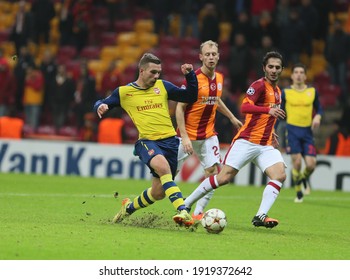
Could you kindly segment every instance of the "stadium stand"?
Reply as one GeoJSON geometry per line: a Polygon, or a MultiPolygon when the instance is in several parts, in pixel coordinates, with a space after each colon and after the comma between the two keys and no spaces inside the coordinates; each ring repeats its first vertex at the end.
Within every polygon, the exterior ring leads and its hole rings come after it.
{"type": "MultiPolygon", "coordinates": [[[[137,62],[141,54],[150,50],[167,63],[163,64],[163,77],[179,84],[183,79],[178,65],[185,61],[192,63],[195,67],[199,66],[198,55],[198,49],[200,41],[192,36],[188,36],[184,38],[179,38],[181,19],[176,9],[172,11],[168,19],[169,29],[167,33],[163,31],[158,34],[154,33],[154,21],[152,11],[146,2],[131,0],[121,7],[120,18],[115,17],[110,23],[109,12],[104,1],[92,1],[91,20],[92,21],[88,45],[79,53],[74,45],[60,45],[61,29],[61,21],[60,14],[64,1],[54,0],[56,15],[50,24],[50,42],[46,44],[41,43],[37,45],[31,43],[28,47],[35,58],[35,62],[39,65],[45,49],[50,48],[55,55],[57,64],[65,64],[68,70],[75,79],[79,78],[81,59],[87,59],[89,69],[96,80],[96,87],[99,88],[102,75],[111,60],[115,60],[118,70],[122,75],[122,81],[129,82],[134,79],[137,71],[137,62]]],[[[321,94],[321,102],[331,117],[333,111],[341,110],[339,102],[340,91],[339,86],[332,83],[328,70],[328,63],[324,56],[325,44],[324,38],[314,38],[312,56],[308,57],[304,52],[300,53],[300,60],[308,66],[308,81],[318,88],[321,94]]],[[[14,23],[16,13],[18,9],[18,3],[11,1],[0,1],[0,39],[1,47],[12,69],[17,65],[17,61],[10,58],[15,54],[15,47],[11,39],[11,29],[14,23]]],[[[229,60],[230,48],[229,36],[236,25],[227,9],[218,11],[224,15],[220,24],[220,62],[218,70],[225,74],[225,84],[230,84],[226,62],[229,60]]],[[[344,24],[344,30],[350,33],[350,6],[343,1],[334,1],[333,9],[329,11],[329,27],[335,19],[341,19],[344,24]]],[[[350,89],[350,58],[347,65],[347,83],[350,89]]],[[[249,75],[248,81],[256,78],[253,68],[249,75]]],[[[31,4],[34,0],[28,0],[26,10],[30,10],[31,4]]],[[[283,76],[288,78],[289,70],[285,69],[283,76]]],[[[74,118],[67,125],[74,128],[74,118]]],[[[23,116],[23,112],[18,112],[19,116],[23,116]]],[[[325,118],[330,123],[331,119],[325,118]]],[[[328,32],[332,32],[331,27],[328,32]]]]}

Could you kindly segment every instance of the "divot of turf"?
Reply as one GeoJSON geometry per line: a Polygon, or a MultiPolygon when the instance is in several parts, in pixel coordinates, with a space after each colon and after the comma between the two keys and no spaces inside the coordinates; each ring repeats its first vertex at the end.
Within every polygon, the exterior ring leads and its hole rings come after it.
{"type": "Polygon", "coordinates": [[[143,215],[137,217],[133,216],[127,218],[123,220],[120,224],[124,226],[129,226],[143,228],[148,228],[153,229],[153,228],[169,230],[186,230],[190,232],[194,232],[197,231],[198,225],[198,224],[192,227],[187,228],[176,224],[163,213],[158,213],[149,212],[145,213],[141,214],[143,215]]]}
{"type": "Polygon", "coordinates": [[[129,217],[123,220],[121,224],[128,226],[138,227],[145,228],[165,228],[172,229],[176,228],[176,224],[174,224],[171,220],[167,220],[165,216],[161,214],[163,213],[158,214],[151,212],[146,212],[141,215],[136,217],[134,216],[129,217]]]}

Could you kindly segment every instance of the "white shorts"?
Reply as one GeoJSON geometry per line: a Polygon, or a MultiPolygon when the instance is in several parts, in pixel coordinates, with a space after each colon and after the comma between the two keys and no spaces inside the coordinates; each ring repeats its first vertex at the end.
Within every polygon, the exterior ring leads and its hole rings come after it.
{"type": "Polygon", "coordinates": [[[264,146],[252,143],[246,140],[242,139],[237,139],[229,149],[226,154],[224,159],[223,164],[227,165],[239,170],[247,164],[247,163],[252,162],[263,172],[269,167],[279,162],[283,162],[286,167],[286,165],[281,154],[279,150],[271,146],[264,146]]]}
{"type": "MultiPolygon", "coordinates": [[[[220,148],[218,138],[216,135],[204,140],[196,140],[192,141],[192,145],[193,149],[199,160],[201,164],[204,169],[208,168],[216,164],[220,164],[221,162],[220,148]]],[[[182,142],[180,137],[180,142],[178,154],[178,170],[180,170],[184,162],[190,155],[184,152],[182,142]]]]}

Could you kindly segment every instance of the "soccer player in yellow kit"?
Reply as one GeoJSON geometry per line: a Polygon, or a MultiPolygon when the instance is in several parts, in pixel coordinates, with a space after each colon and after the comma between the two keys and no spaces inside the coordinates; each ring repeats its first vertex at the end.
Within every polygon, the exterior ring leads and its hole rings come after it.
{"type": "Polygon", "coordinates": [[[168,197],[174,207],[179,212],[172,217],[176,223],[187,227],[193,225],[193,219],[185,207],[183,197],[181,191],[174,181],[177,169],[177,161],[179,142],[169,114],[168,104],[168,100],[172,100],[181,102],[192,103],[197,100],[198,92],[198,83],[192,64],[183,64],[180,69],[185,76],[187,83],[187,89],[180,88],[167,81],[159,79],[161,72],[161,60],[151,53],[145,53],[139,61],[139,75],[136,81],[115,89],[110,96],[95,103],[94,108],[100,118],[108,110],[120,105],[128,114],[133,121],[139,132],[139,138],[135,145],[135,153],[150,169],[153,176],[152,183],[152,187],[145,190],[138,196],[132,200],[125,198],[122,202],[122,206],[120,210],[113,219],[114,222],[119,222],[139,209],[146,207],[152,204],[156,201],[168,197]]]}
{"type": "Polygon", "coordinates": [[[306,66],[300,63],[298,63],[292,67],[292,75],[291,73],[292,84],[289,88],[285,88],[282,92],[282,109],[285,109],[286,113],[286,129],[287,137],[286,152],[291,155],[293,168],[292,171],[292,176],[293,186],[296,191],[296,197],[294,201],[297,203],[303,202],[302,181],[306,182],[315,169],[316,163],[316,150],[313,138],[313,130],[317,129],[320,126],[321,118],[323,111],[319,101],[317,90],[313,87],[308,86],[305,82],[307,77],[306,74],[306,66]],[[302,162],[303,158],[305,162],[305,169],[301,172],[302,162]],[[315,109],[315,114],[313,117],[313,113],[315,109]]]}

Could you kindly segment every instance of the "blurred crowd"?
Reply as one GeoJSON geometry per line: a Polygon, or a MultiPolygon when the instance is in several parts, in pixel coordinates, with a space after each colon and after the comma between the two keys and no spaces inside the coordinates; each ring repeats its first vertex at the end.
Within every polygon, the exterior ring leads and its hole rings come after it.
{"type": "MultiPolygon", "coordinates": [[[[148,1],[136,0],[29,0],[27,1],[5,1],[18,4],[13,25],[11,26],[7,40],[13,43],[16,48],[10,62],[4,50],[0,47],[0,116],[11,116],[24,119],[26,133],[40,133],[40,129],[44,126],[53,128],[53,133],[59,134],[67,126],[75,129],[78,140],[89,141],[97,141],[97,129],[98,121],[91,111],[95,100],[107,95],[115,88],[125,82],[116,66],[116,61],[111,60],[108,68],[103,74],[101,81],[97,86],[95,73],[88,67],[88,59],[80,54],[86,46],[98,44],[95,34],[105,31],[114,32],[116,22],[131,19],[136,15],[136,11],[144,11],[143,16],[151,18],[154,24],[154,32],[160,37],[196,38],[200,42],[210,39],[219,42],[221,57],[220,65],[225,75],[226,91],[224,98],[230,109],[237,114],[237,102],[252,80],[262,76],[261,58],[267,51],[278,50],[283,54],[286,68],[301,60],[309,66],[310,72],[315,64],[312,60],[315,50],[315,41],[322,46],[322,55],[327,63],[325,71],[329,74],[330,82],[340,88],[339,104],[349,103],[350,65],[350,18],[337,18],[338,14],[350,14],[349,1],[343,0],[184,0],[177,1],[165,0],[152,0],[148,1]],[[75,50],[75,61],[79,61],[79,71],[71,72],[68,66],[71,61],[57,59],[56,54],[49,49],[40,49],[40,59],[38,59],[38,47],[34,53],[30,47],[48,44],[52,41],[51,23],[54,18],[58,18],[59,39],[57,42],[58,48],[71,47],[75,50]],[[103,8],[107,13],[102,15],[108,24],[104,26],[105,30],[96,30],[96,8],[103,8]],[[231,27],[227,37],[223,36],[222,22],[227,23],[231,27]],[[174,18],[178,18],[178,29],[174,32],[174,18]]],[[[217,122],[217,129],[224,144],[233,137],[225,132],[230,131],[223,120],[217,122]]],[[[129,128],[129,135],[123,134],[123,142],[133,142],[138,133],[129,128]]],[[[117,110],[113,117],[125,118],[122,112],[117,110]]],[[[281,86],[288,86],[288,77],[281,81],[281,86]]],[[[126,126],[131,122],[124,118],[126,126]]],[[[135,78],[130,76],[128,82],[135,78]]]]}

